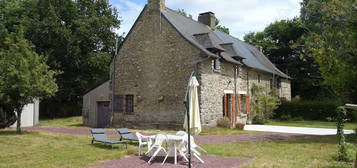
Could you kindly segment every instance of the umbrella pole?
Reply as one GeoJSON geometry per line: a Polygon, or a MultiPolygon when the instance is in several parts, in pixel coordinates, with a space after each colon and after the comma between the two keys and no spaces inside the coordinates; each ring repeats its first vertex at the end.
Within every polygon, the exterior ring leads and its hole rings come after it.
{"type": "Polygon", "coordinates": [[[187,122],[188,120],[187,125],[188,130],[187,128],[188,138],[188,158],[189,164],[188,162],[188,167],[191,168],[191,149],[190,134],[190,119],[189,110],[187,107],[189,107],[189,106],[186,107],[187,112],[187,122]]]}
{"type": "MultiPolygon", "coordinates": [[[[184,103],[186,107],[187,126],[187,130],[188,138],[187,140],[188,144],[187,143],[188,147],[188,158],[189,164],[188,162],[188,167],[191,168],[191,148],[190,135],[191,137],[190,128],[190,121],[189,106],[189,102],[188,98],[189,92],[189,85],[186,89],[185,97],[184,102],[184,103]]],[[[190,76],[190,80],[193,75],[194,77],[195,72],[196,71],[193,71],[190,76]]]]}

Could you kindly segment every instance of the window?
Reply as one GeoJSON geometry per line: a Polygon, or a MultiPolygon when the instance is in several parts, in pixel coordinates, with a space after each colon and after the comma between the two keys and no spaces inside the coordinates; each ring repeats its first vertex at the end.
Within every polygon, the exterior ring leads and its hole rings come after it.
{"type": "Polygon", "coordinates": [[[214,59],[213,61],[212,59],[213,69],[215,71],[220,71],[220,63],[219,59],[214,59]]]}
{"type": "Polygon", "coordinates": [[[270,79],[270,89],[274,88],[273,87],[273,81],[274,80],[270,79]]]}
{"type": "Polygon", "coordinates": [[[259,73],[258,76],[258,83],[260,83],[261,79],[259,73]]]}
{"type": "Polygon", "coordinates": [[[124,95],[114,95],[114,105],[113,103],[114,107],[113,106],[114,110],[115,113],[120,112],[124,112],[124,95]]]}
{"type": "Polygon", "coordinates": [[[134,96],[132,95],[126,95],[125,98],[125,112],[128,113],[133,113],[134,111],[134,96]]]}

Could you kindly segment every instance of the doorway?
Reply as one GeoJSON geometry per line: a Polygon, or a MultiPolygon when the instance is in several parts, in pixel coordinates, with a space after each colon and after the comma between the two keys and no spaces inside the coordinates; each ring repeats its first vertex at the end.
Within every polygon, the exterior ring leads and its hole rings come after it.
{"type": "Polygon", "coordinates": [[[237,121],[237,117],[247,117],[248,114],[249,116],[250,110],[250,96],[246,94],[238,94],[235,96],[234,94],[226,93],[223,97],[223,115],[224,117],[228,117],[232,122],[236,122],[237,121]],[[234,100],[237,99],[236,101],[234,100]]]}
{"type": "Polygon", "coordinates": [[[109,106],[110,102],[108,101],[105,101],[101,102],[97,102],[97,127],[100,128],[105,128],[110,126],[110,115],[109,106]]]}

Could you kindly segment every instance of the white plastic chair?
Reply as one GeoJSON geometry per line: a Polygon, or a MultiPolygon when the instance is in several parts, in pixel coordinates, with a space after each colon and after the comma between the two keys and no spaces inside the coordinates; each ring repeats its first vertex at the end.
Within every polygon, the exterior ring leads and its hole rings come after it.
{"type": "Polygon", "coordinates": [[[155,150],[155,151],[148,162],[150,165],[151,163],[151,162],[156,156],[160,151],[164,151],[166,155],[168,154],[166,150],[162,146],[165,141],[167,141],[167,137],[165,135],[161,134],[157,134],[155,137],[155,141],[152,145],[150,150],[146,153],[150,153],[150,152],[155,150]]]}
{"type": "MultiPolygon", "coordinates": [[[[205,152],[206,153],[208,152],[206,151],[201,147],[195,143],[193,136],[190,136],[190,142],[191,148],[197,149],[196,148],[200,150],[205,152]]],[[[184,139],[186,142],[187,140],[187,138],[188,134],[186,132],[182,131],[178,131],[176,134],[176,135],[181,136],[185,136],[184,139]]],[[[197,152],[199,153],[198,150],[197,152]]]]}
{"type": "Polygon", "coordinates": [[[142,151],[142,147],[147,146],[148,150],[149,151],[150,151],[152,142],[150,137],[149,136],[145,136],[138,132],[136,132],[136,135],[138,139],[139,143],[139,156],[141,156],[142,151]]]}
{"type": "Polygon", "coordinates": [[[175,134],[179,136],[184,136],[188,134],[184,131],[179,131],[175,134]]]}
{"type": "MultiPolygon", "coordinates": [[[[197,158],[201,163],[205,163],[204,162],[199,156],[201,155],[199,151],[195,149],[199,149],[205,152],[207,152],[204,149],[199,146],[194,142],[194,139],[191,135],[190,137],[190,142],[191,150],[191,154],[197,158]]],[[[187,138],[188,140],[188,136],[187,134],[183,136],[185,137],[183,138],[185,142],[184,141],[183,145],[180,150],[184,153],[187,154],[188,154],[188,145],[187,138]]]]}

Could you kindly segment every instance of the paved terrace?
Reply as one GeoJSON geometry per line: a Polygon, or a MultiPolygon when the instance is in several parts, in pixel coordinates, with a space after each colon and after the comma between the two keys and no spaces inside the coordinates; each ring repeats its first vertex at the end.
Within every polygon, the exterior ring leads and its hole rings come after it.
{"type": "MultiPolygon", "coordinates": [[[[244,130],[249,131],[261,131],[266,132],[285,133],[297,134],[312,135],[336,135],[337,131],[337,129],[317,128],[300,127],[282,126],[262,125],[246,125],[244,129],[244,130]]],[[[345,135],[346,134],[351,134],[355,132],[352,130],[344,130],[345,135]]]]}

